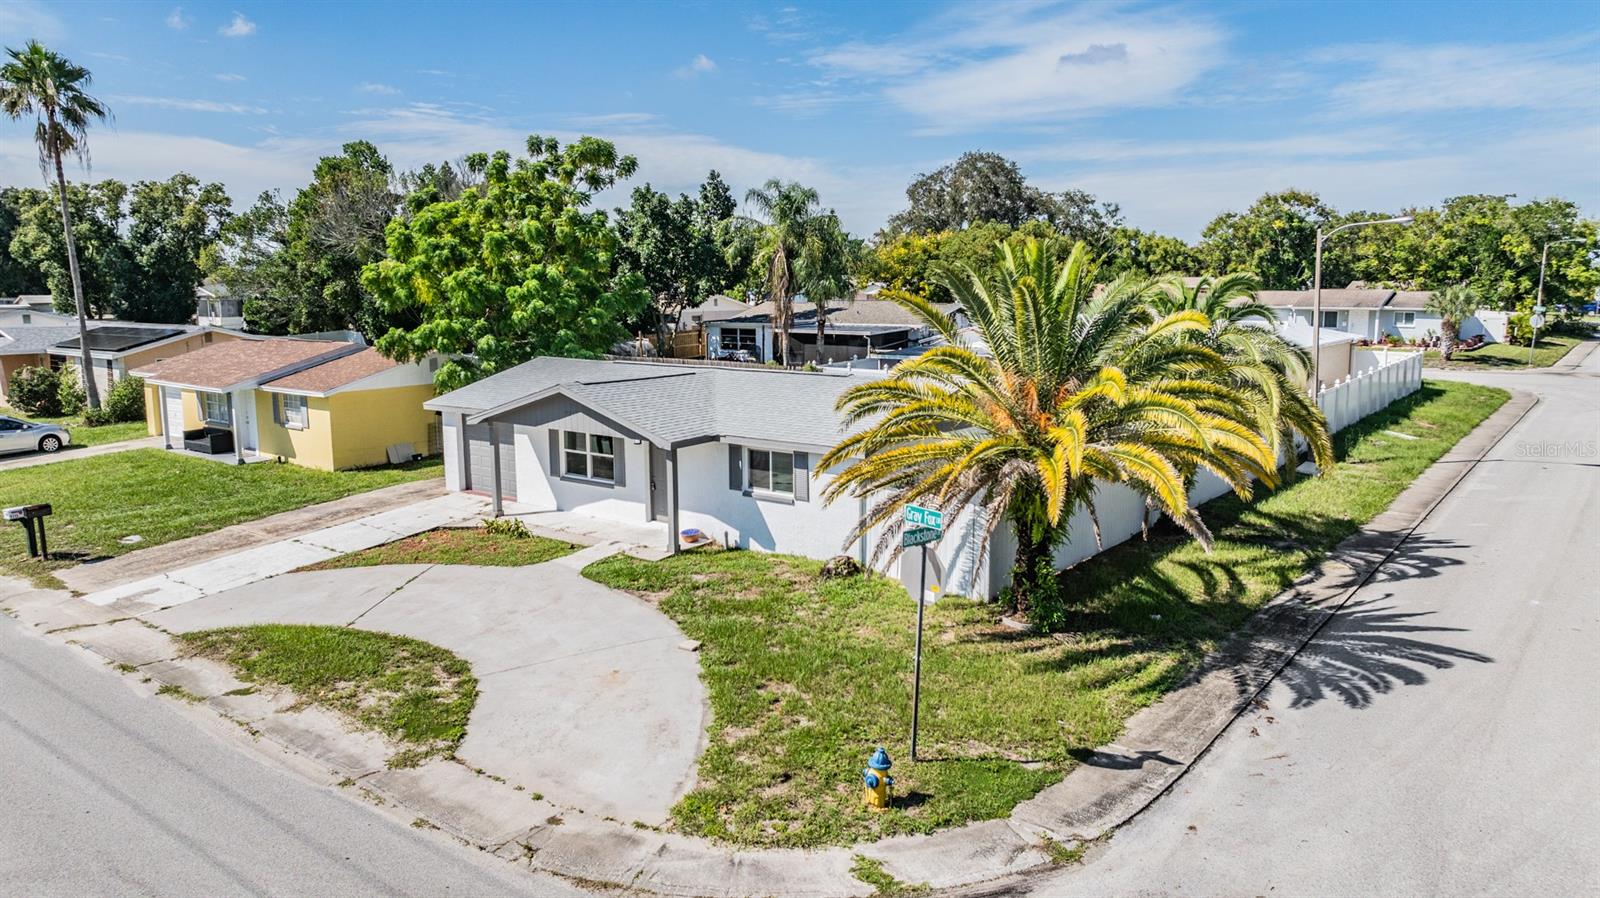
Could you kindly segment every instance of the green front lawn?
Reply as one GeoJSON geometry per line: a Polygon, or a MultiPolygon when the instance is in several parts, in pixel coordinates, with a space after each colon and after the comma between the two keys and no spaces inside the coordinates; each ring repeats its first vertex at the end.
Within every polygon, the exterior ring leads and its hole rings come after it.
{"type": "Polygon", "coordinates": [[[1213,648],[1353,530],[1385,508],[1415,477],[1507,399],[1506,392],[1470,384],[1428,382],[1421,391],[1337,435],[1341,464],[1322,479],[1305,479],[1248,503],[1226,497],[1204,507],[1217,544],[1209,555],[1179,533],[1157,528],[1149,542],[1128,542],[1062,574],[1077,605],[1076,632],[1056,636],[1018,633],[999,624],[996,606],[951,597],[927,609],[920,763],[910,764],[907,749],[914,606],[898,583],[877,576],[821,582],[815,560],[747,552],[691,552],[654,563],[616,555],[585,568],[590,579],[653,599],[700,647],[701,668],[714,716],[695,788],[672,809],[676,827],[685,832],[750,845],[801,847],[848,843],[999,817],[1066,773],[1080,754],[1115,739],[1129,716],[1171,690],[1213,648]],[[862,808],[860,772],[875,745],[887,746],[895,762],[896,808],[876,814],[862,808]],[[1417,436],[1411,441],[1382,433],[1385,429],[1417,436]]]}
{"type": "Polygon", "coordinates": [[[52,503],[55,512],[45,523],[52,557],[47,563],[27,559],[23,531],[15,523],[0,527],[0,573],[34,578],[89,558],[103,558],[211,531],[237,523],[394,484],[440,476],[438,458],[397,467],[337,472],[319,471],[286,464],[261,463],[242,466],[175,455],[159,449],[138,449],[0,472],[0,507],[41,502],[52,503]],[[143,539],[127,544],[119,540],[136,535],[143,539]]]}
{"type": "Polygon", "coordinates": [[[383,545],[339,556],[304,567],[299,570],[320,570],[380,565],[417,564],[443,564],[497,566],[522,566],[542,563],[577,551],[581,547],[562,541],[533,535],[514,537],[491,533],[480,526],[469,528],[441,528],[383,545]]]}
{"type": "MultiPolygon", "coordinates": [[[[1529,347],[1492,342],[1472,351],[1457,351],[1449,362],[1445,362],[1438,350],[1427,350],[1424,354],[1424,365],[1428,367],[1467,370],[1489,370],[1524,367],[1529,367],[1529,347]]],[[[1573,348],[1583,342],[1581,338],[1555,335],[1551,336],[1541,335],[1533,352],[1532,367],[1547,367],[1557,362],[1573,348]]]]}
{"type": "Polygon", "coordinates": [[[477,696],[477,682],[467,662],[444,648],[406,637],[334,626],[294,625],[260,625],[218,629],[177,636],[193,654],[231,664],[241,681],[288,688],[304,702],[332,709],[407,746],[388,760],[391,767],[413,766],[429,758],[451,756],[465,734],[466,725],[477,696]]]}

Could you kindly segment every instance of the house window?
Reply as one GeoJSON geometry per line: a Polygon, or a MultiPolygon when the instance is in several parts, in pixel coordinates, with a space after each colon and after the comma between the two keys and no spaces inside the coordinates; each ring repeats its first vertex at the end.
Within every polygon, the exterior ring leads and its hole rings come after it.
{"type": "Polygon", "coordinates": [[[199,394],[201,402],[201,412],[206,424],[213,424],[226,427],[232,424],[228,401],[226,394],[206,392],[199,394]]]}
{"type": "Polygon", "coordinates": [[[757,330],[753,328],[733,328],[725,327],[720,329],[720,348],[724,351],[732,351],[743,350],[753,355],[758,354],[757,330]]]}
{"type": "Polygon", "coordinates": [[[613,437],[573,431],[563,431],[563,473],[568,476],[607,482],[615,482],[615,442],[613,437]]]}
{"type": "Polygon", "coordinates": [[[1396,323],[1398,327],[1413,327],[1415,323],[1416,312],[1412,311],[1398,311],[1396,314],[1396,323]]]}
{"type": "Polygon", "coordinates": [[[309,424],[308,401],[306,397],[294,395],[282,395],[281,400],[281,412],[284,426],[290,429],[306,430],[309,424]]]}
{"type": "Polygon", "coordinates": [[[1322,316],[1321,327],[1336,328],[1340,327],[1340,317],[1341,313],[1337,311],[1322,311],[1322,316]]]}
{"type": "Polygon", "coordinates": [[[751,448],[747,450],[748,488],[754,492],[767,492],[793,496],[794,491],[794,457],[792,453],[751,448]]]}

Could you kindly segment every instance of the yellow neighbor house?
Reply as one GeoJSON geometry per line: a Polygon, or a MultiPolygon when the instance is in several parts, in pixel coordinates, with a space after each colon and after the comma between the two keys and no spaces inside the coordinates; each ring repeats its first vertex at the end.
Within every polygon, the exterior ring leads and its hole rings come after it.
{"type": "Polygon", "coordinates": [[[147,420],[151,435],[163,436],[166,447],[229,457],[239,462],[272,458],[323,470],[339,470],[398,462],[440,452],[438,416],[421,405],[435,394],[432,381],[437,359],[398,364],[368,347],[336,341],[271,338],[215,345],[136,371],[145,379],[147,420]]]}

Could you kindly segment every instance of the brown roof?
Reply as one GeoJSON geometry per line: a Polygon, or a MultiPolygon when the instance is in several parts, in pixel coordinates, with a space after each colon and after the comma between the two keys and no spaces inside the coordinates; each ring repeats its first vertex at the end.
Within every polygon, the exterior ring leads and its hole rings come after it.
{"type": "MultiPolygon", "coordinates": [[[[1395,291],[1387,289],[1332,289],[1324,287],[1321,293],[1321,304],[1324,309],[1376,309],[1383,308],[1395,291]]],[[[1313,304],[1313,290],[1290,291],[1264,290],[1258,292],[1257,299],[1265,305],[1278,308],[1294,307],[1309,309],[1313,304]]]]}
{"type": "Polygon", "coordinates": [[[236,340],[212,345],[143,367],[134,373],[148,380],[211,389],[224,389],[265,379],[283,372],[291,371],[322,358],[336,356],[358,348],[354,344],[332,341],[275,338],[259,340],[236,340]]]}
{"type": "Polygon", "coordinates": [[[398,363],[381,355],[375,348],[369,348],[316,365],[270,381],[266,385],[272,388],[317,393],[326,393],[367,377],[396,367],[398,363]]]}

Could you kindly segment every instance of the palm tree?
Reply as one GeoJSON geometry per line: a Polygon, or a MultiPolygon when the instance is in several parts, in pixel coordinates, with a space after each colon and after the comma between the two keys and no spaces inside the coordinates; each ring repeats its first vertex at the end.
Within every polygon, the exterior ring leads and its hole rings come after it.
{"type": "Polygon", "coordinates": [[[1458,347],[1460,326],[1480,309],[1481,301],[1480,296],[1472,287],[1459,283],[1434,292],[1427,301],[1425,309],[1441,316],[1441,354],[1445,360],[1450,360],[1458,347]]]}
{"type": "Polygon", "coordinates": [[[105,106],[85,92],[92,79],[89,72],[32,40],[22,51],[6,48],[10,61],[0,67],[0,108],[14,121],[30,115],[37,119],[35,134],[42,173],[53,165],[60,204],[69,267],[80,331],[80,356],[89,408],[99,408],[100,402],[87,338],[86,305],[69,207],[63,159],[69,152],[83,161],[87,156],[87,132],[91,121],[105,121],[110,114],[105,106]]]}
{"type": "Polygon", "coordinates": [[[946,344],[894,369],[890,376],[845,390],[838,403],[848,426],[866,425],[836,445],[819,463],[821,469],[846,464],[824,492],[829,500],[849,494],[873,500],[851,539],[883,527],[873,558],[896,552],[902,507],[913,502],[946,509],[950,520],[970,511],[981,516],[980,556],[987,554],[996,526],[1009,521],[1017,539],[1010,597],[1015,609],[1048,626],[1060,620],[1052,557],[1075,511],[1086,510],[1093,526],[1097,482],[1122,483],[1141,493],[1207,546],[1210,535],[1188,502],[1184,470],[1210,469],[1243,496],[1251,490],[1250,477],[1275,485],[1276,463],[1267,440],[1253,428],[1249,397],[1224,382],[1227,362],[1204,342],[1177,338],[1212,327],[1205,313],[1189,309],[1155,319],[1146,315],[1155,283],[1126,274],[1096,292],[1088,248],[1080,241],[1063,260],[1058,241],[1029,239],[1018,248],[1002,243],[998,267],[985,278],[968,266],[941,269],[936,276],[970,317],[987,350],[968,344],[953,319],[919,297],[894,298],[940,333],[946,344]]]}
{"type": "Polygon", "coordinates": [[[771,179],[763,187],[750,189],[745,198],[764,218],[761,252],[768,258],[766,284],[769,299],[774,303],[774,322],[777,328],[780,362],[788,364],[788,337],[792,319],[792,302],[800,287],[796,269],[821,201],[817,191],[797,183],[771,179]]]}
{"type": "Polygon", "coordinates": [[[1256,275],[1239,273],[1215,279],[1202,278],[1190,286],[1174,275],[1164,279],[1152,300],[1150,312],[1154,319],[1189,310],[1204,314],[1211,322],[1210,329],[1185,332],[1180,339],[1200,341],[1227,361],[1224,383],[1242,392],[1251,404],[1254,430],[1266,437],[1277,458],[1294,459],[1294,438],[1304,441],[1312,459],[1322,470],[1334,464],[1332,444],[1323,414],[1310,395],[1299,386],[1309,381],[1310,351],[1292,344],[1280,335],[1276,313],[1256,298],[1262,285],[1256,275]]]}
{"type": "Polygon", "coordinates": [[[854,287],[850,277],[851,241],[834,212],[812,217],[796,267],[800,290],[814,305],[818,358],[821,363],[827,323],[828,304],[853,295],[854,287]]]}

